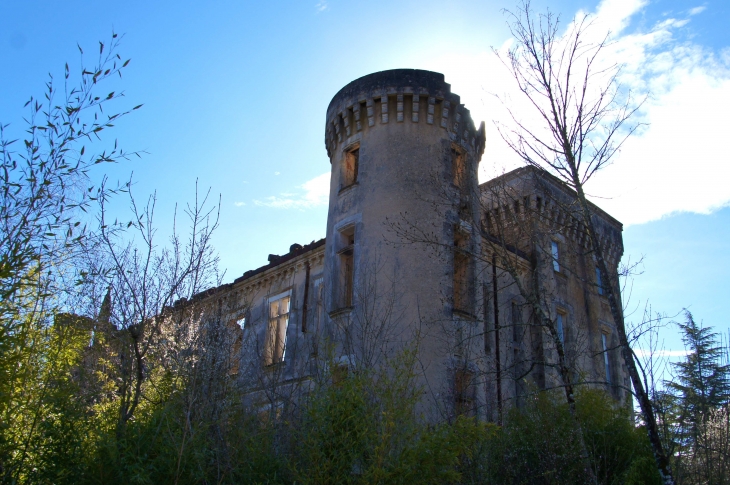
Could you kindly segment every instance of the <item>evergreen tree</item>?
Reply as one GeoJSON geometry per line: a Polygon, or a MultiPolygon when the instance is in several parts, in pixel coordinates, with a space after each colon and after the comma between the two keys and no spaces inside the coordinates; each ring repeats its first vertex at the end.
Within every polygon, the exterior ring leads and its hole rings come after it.
{"type": "Polygon", "coordinates": [[[675,371],[674,379],[666,383],[671,420],[671,430],[674,448],[673,459],[678,483],[692,483],[725,484],[729,476],[730,466],[728,462],[727,421],[716,418],[726,415],[730,399],[730,366],[727,362],[726,351],[719,343],[719,334],[713,332],[711,327],[704,327],[695,322],[690,312],[685,311],[685,322],[678,324],[683,333],[683,340],[686,348],[689,352],[684,361],[672,364],[675,371]]]}
{"type": "Polygon", "coordinates": [[[686,310],[685,314],[686,322],[678,324],[683,333],[683,340],[685,347],[689,352],[684,362],[672,363],[676,374],[675,379],[667,382],[667,386],[675,396],[680,409],[680,420],[694,429],[707,417],[710,411],[728,403],[730,399],[730,365],[723,363],[724,350],[718,342],[719,334],[712,331],[712,327],[703,327],[695,322],[691,313],[686,310]]]}

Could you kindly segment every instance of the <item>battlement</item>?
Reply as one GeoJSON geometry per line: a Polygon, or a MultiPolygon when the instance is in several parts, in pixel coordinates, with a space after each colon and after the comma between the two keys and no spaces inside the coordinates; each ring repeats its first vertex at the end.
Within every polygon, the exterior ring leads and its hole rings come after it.
{"type": "Polygon", "coordinates": [[[412,69],[396,69],[370,74],[353,81],[340,90],[333,98],[328,107],[325,135],[325,143],[330,160],[339,144],[348,144],[350,137],[380,125],[391,123],[419,123],[427,127],[431,126],[445,130],[452,141],[474,151],[480,159],[484,149],[485,136],[483,122],[477,130],[469,112],[460,102],[460,97],[450,91],[450,84],[446,83],[443,74],[429,71],[412,69]]]}

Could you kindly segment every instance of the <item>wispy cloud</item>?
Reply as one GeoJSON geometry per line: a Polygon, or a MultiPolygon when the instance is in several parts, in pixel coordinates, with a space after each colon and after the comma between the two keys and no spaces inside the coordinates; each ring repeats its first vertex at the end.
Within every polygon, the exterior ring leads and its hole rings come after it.
{"type": "Polygon", "coordinates": [[[327,1],[325,0],[321,0],[315,5],[315,9],[319,12],[321,12],[328,9],[329,6],[327,1]]]}
{"type": "MultiPolygon", "coordinates": [[[[646,0],[603,0],[594,13],[594,35],[597,40],[610,30],[613,42],[605,54],[605,63],[623,65],[621,82],[638,97],[649,95],[635,121],[646,124],[627,140],[614,162],[591,180],[585,189],[596,197],[596,203],[627,225],[645,223],[678,212],[708,213],[730,204],[730,154],[726,146],[726,113],[730,111],[730,43],[719,50],[698,44],[691,34],[692,18],[705,7],[697,7],[684,14],[666,18],[647,28],[634,28],[632,21],[640,15],[647,4],[646,0]]],[[[487,120],[487,144],[480,168],[480,180],[484,181],[522,164],[504,142],[491,119],[503,124],[509,120],[508,107],[518,114],[531,115],[534,109],[525,102],[524,96],[514,89],[514,82],[498,59],[490,51],[475,55],[461,55],[438,58],[429,63],[428,68],[445,73],[448,80],[470,110],[476,123],[487,120]]],[[[505,53],[512,43],[508,41],[498,49],[505,53]]]]}
{"type": "Polygon", "coordinates": [[[698,14],[702,12],[707,8],[704,5],[702,6],[695,7],[689,10],[689,15],[693,16],[698,14]]]}
{"type": "Polygon", "coordinates": [[[236,201],[238,202],[234,202],[234,204],[236,207],[240,207],[248,205],[246,203],[241,201],[236,201]]]}
{"type": "Polygon", "coordinates": [[[646,128],[628,140],[613,165],[604,170],[589,189],[595,194],[612,198],[608,200],[599,200],[599,204],[627,224],[644,223],[677,212],[709,213],[730,203],[730,184],[727,185],[729,156],[724,142],[726,138],[724,118],[730,107],[730,60],[727,56],[690,41],[678,40],[682,31],[690,22],[690,18],[669,18],[646,31],[617,36],[614,54],[616,61],[622,61],[625,67],[622,81],[638,93],[648,93],[649,97],[638,120],[647,123],[646,128]]]}
{"type": "Polygon", "coordinates": [[[330,180],[330,172],[326,172],[306,182],[298,187],[302,191],[290,192],[283,192],[276,196],[269,196],[262,200],[253,200],[254,205],[282,209],[294,209],[303,210],[328,204],[330,180]]]}

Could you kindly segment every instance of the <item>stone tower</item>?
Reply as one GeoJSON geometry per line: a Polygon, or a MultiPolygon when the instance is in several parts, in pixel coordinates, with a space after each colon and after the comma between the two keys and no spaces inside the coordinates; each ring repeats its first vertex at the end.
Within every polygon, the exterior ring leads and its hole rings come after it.
{"type": "MultiPolygon", "coordinates": [[[[463,414],[502,423],[503,409],[523,405],[534,392],[561,388],[566,373],[607,392],[630,409],[629,379],[617,346],[617,333],[604,290],[607,279],[598,270],[574,204],[576,194],[557,178],[535,167],[521,167],[478,186],[477,171],[484,148],[484,124],[476,129],[469,113],[438,72],[399,69],[371,74],[349,83],[333,97],[327,111],[325,141],[332,169],[326,238],[306,245],[293,244],[286,255],[269,255],[269,263],[232,281],[175,304],[182,311],[191,303],[201,303],[212,322],[226,322],[233,339],[231,372],[241,384],[251,408],[276,413],[308,392],[321,376],[339,379],[350,366],[382,369],[399,350],[416,350],[422,412],[433,422],[463,414]],[[559,374],[560,349],[571,369],[559,374]]],[[[611,273],[616,276],[623,249],[621,223],[597,207],[590,204],[611,273]]]]}
{"type": "MultiPolygon", "coordinates": [[[[479,294],[473,283],[476,269],[472,261],[459,261],[460,253],[454,247],[475,251],[479,243],[479,230],[468,222],[478,219],[479,208],[477,170],[485,144],[484,123],[477,129],[468,111],[440,73],[407,68],[372,73],[348,84],[334,96],[327,110],[325,141],[332,168],[324,266],[326,309],[339,328],[347,327],[355,348],[404,344],[419,329],[419,354],[425,362],[427,384],[450,382],[455,351],[450,333],[456,321],[473,318],[479,294]],[[376,325],[380,313],[396,315],[388,324],[397,328],[382,329],[383,342],[361,342],[373,336],[373,332],[361,327],[376,325]]],[[[354,349],[351,359],[371,358],[354,349]]],[[[434,395],[448,391],[436,388],[434,395]]]]}

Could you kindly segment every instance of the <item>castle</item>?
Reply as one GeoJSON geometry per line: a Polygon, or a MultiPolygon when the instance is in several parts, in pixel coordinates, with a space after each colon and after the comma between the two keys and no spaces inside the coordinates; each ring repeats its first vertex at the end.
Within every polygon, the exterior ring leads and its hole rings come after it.
{"type": "MultiPolygon", "coordinates": [[[[491,421],[501,420],[503,407],[520,406],[531,392],[561,386],[561,365],[569,369],[572,381],[605,388],[617,401],[629,400],[627,374],[620,357],[616,333],[603,289],[617,279],[600,275],[589,249],[590,245],[575,209],[575,194],[555,177],[530,167],[521,168],[479,185],[476,174],[485,146],[484,123],[478,129],[442,74],[419,70],[399,69],[370,74],[348,84],[335,95],[326,112],[325,145],[332,166],[326,238],[307,245],[294,244],[286,255],[269,255],[269,265],[247,272],[233,282],[205,292],[197,297],[219,308],[217,314],[237,336],[232,347],[232,372],[250,391],[251,404],[265,410],[281,406],[316,373],[326,342],[336,365],[346,370],[379,365],[398,349],[416,348],[423,392],[423,410],[435,420],[466,413],[491,421]]],[[[592,205],[609,267],[616,273],[623,250],[620,222],[592,205]]]]}

